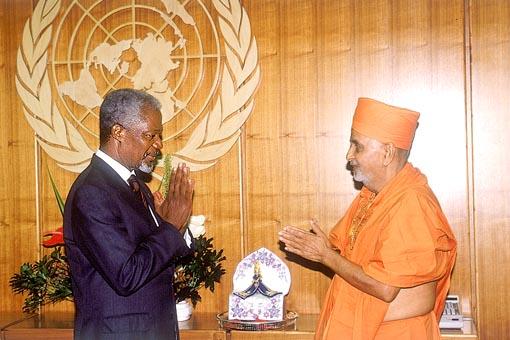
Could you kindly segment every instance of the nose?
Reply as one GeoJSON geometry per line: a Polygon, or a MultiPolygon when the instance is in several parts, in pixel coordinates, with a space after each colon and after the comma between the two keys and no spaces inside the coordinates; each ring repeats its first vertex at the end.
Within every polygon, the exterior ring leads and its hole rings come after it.
{"type": "Polygon", "coordinates": [[[346,160],[349,161],[350,161],[355,158],[354,157],[353,146],[350,146],[346,154],[346,160]]]}
{"type": "Polygon", "coordinates": [[[153,143],[153,147],[157,149],[157,150],[161,150],[163,147],[162,140],[162,136],[160,135],[156,135],[153,143]]]}

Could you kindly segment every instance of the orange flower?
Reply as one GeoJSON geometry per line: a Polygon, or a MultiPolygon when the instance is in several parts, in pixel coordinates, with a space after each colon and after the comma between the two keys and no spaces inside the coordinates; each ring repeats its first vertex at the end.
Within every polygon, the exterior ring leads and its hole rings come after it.
{"type": "Polygon", "coordinates": [[[44,234],[43,237],[52,236],[48,239],[46,240],[41,244],[45,247],[49,248],[58,246],[62,246],[65,244],[64,242],[63,227],[59,227],[56,231],[52,231],[44,234]]]}

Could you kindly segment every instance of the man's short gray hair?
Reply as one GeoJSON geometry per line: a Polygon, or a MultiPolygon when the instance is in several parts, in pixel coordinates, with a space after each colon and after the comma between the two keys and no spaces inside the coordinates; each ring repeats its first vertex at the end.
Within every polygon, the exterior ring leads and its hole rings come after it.
{"type": "Polygon", "coordinates": [[[140,114],[143,107],[154,109],[159,111],[162,108],[160,102],[153,96],[145,92],[128,88],[111,91],[106,95],[100,109],[99,119],[100,123],[100,145],[102,145],[110,138],[111,129],[115,124],[119,124],[126,128],[133,128],[140,123],[140,114]]]}

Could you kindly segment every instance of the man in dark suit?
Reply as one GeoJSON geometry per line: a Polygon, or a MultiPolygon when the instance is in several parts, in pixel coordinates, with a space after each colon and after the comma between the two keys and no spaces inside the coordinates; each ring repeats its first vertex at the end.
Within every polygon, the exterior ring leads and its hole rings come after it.
{"type": "Polygon", "coordinates": [[[64,232],[67,254],[70,266],[76,310],[75,323],[75,339],[179,339],[172,285],[174,265],[179,258],[190,253],[189,243],[183,236],[191,212],[194,183],[189,177],[189,169],[182,164],[172,173],[171,182],[167,199],[154,205],[154,199],[148,187],[134,176],[136,171],[151,173],[162,146],[162,120],[159,101],[144,92],[129,89],[111,91],[105,98],[100,109],[100,148],[93,157],[90,164],[79,176],[72,187],[66,201],[64,220],[64,232]]]}

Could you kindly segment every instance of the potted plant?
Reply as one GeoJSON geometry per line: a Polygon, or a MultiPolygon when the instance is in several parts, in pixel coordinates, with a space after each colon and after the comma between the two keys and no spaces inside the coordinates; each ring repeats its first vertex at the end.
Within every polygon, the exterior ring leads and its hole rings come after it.
{"type": "Polygon", "coordinates": [[[179,264],[175,270],[173,286],[177,305],[177,315],[179,321],[187,320],[191,315],[191,309],[190,302],[193,307],[201,300],[200,291],[201,287],[214,291],[215,283],[220,282],[220,278],[226,272],[220,263],[226,259],[223,253],[223,249],[216,251],[212,245],[213,238],[206,238],[204,224],[206,216],[200,215],[198,216],[191,216],[188,226],[194,240],[194,250],[193,254],[180,260],[179,264]]]}
{"type": "MultiPolygon", "coordinates": [[[[40,307],[48,303],[54,303],[65,300],[72,300],[72,288],[68,262],[64,250],[63,228],[61,227],[55,231],[45,234],[44,237],[50,236],[50,238],[44,241],[42,245],[47,248],[53,248],[53,250],[49,255],[45,255],[39,260],[33,263],[25,263],[21,265],[19,273],[14,274],[10,280],[10,285],[14,293],[28,293],[23,304],[22,310],[27,313],[32,313],[37,312],[40,307]]],[[[50,180],[61,215],[63,216],[64,208],[64,202],[50,174],[50,180]]]]}

